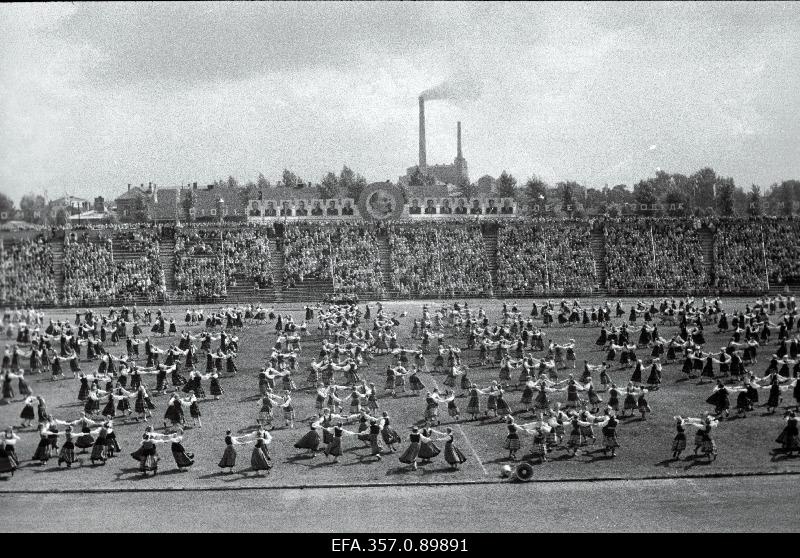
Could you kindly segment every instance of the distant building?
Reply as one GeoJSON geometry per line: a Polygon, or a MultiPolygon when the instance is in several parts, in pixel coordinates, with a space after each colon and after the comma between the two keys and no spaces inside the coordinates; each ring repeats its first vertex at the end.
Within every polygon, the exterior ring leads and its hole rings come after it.
{"type": "Polygon", "coordinates": [[[192,189],[183,189],[174,191],[178,217],[179,221],[208,221],[231,220],[242,220],[246,218],[246,188],[242,187],[231,188],[227,187],[216,187],[209,185],[203,189],[198,189],[195,182],[192,189]]]}
{"type": "Polygon", "coordinates": [[[143,184],[139,187],[132,187],[128,183],[128,190],[116,199],[117,214],[120,222],[144,222],[149,220],[149,208],[154,189],[154,185],[150,182],[146,191],[143,184]]]}
{"type": "Polygon", "coordinates": [[[437,182],[446,185],[457,185],[463,181],[469,181],[468,168],[467,162],[463,156],[461,138],[461,123],[457,122],[457,154],[452,164],[427,165],[426,160],[425,132],[424,131],[424,110],[422,100],[420,103],[420,161],[418,165],[408,168],[405,176],[399,177],[399,184],[404,187],[409,184],[412,176],[419,171],[428,176],[432,176],[437,182]]]}
{"type": "Polygon", "coordinates": [[[89,200],[69,195],[52,201],[50,205],[54,213],[63,208],[70,215],[90,210],[92,206],[89,200]]]}

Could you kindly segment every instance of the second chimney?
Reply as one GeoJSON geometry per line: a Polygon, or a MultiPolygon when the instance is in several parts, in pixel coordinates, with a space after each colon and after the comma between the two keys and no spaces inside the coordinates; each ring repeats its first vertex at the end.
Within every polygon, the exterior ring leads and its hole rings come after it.
{"type": "Polygon", "coordinates": [[[463,158],[462,153],[461,130],[461,123],[459,120],[457,123],[457,156],[458,160],[463,158]]]}
{"type": "Polygon", "coordinates": [[[427,168],[426,161],[426,147],[425,124],[425,120],[424,99],[421,95],[419,98],[419,169],[422,173],[426,173],[427,168]]]}

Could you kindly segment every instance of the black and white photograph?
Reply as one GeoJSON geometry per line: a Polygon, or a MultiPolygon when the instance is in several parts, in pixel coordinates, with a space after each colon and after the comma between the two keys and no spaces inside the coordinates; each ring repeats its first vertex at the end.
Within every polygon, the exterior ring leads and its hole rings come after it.
{"type": "MultiPolygon", "coordinates": [[[[799,533],[800,529],[800,314],[800,2],[284,2],[62,2],[0,3],[0,533],[165,534],[222,533],[287,536],[288,552],[510,552],[503,545],[549,534],[799,533]]],[[[113,553],[129,544],[112,537],[91,547],[113,553]]],[[[229,542],[221,557],[245,552],[229,542]]],[[[613,550],[598,538],[597,552],[613,550]]],[[[650,552],[631,540],[632,552],[650,552]]]]}

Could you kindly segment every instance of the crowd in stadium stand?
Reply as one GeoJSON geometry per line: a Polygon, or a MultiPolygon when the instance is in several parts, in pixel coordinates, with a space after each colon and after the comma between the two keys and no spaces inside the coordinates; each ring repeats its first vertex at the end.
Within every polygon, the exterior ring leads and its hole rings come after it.
{"type": "Polygon", "coordinates": [[[116,291],[115,296],[126,300],[135,299],[145,299],[150,302],[156,302],[165,298],[166,290],[164,274],[159,257],[159,245],[157,241],[152,244],[141,246],[133,258],[115,262],[116,291]]]}
{"type": "Polygon", "coordinates": [[[710,284],[710,279],[703,254],[703,250],[699,231],[701,226],[700,221],[676,220],[654,221],[652,225],[654,246],[656,257],[656,289],[672,291],[701,291],[708,288],[710,284]]]}
{"type": "MultiPolygon", "coordinates": [[[[290,287],[309,283],[322,294],[333,292],[347,295],[386,294],[405,296],[510,295],[590,295],[599,287],[597,269],[606,264],[608,290],[611,295],[654,291],[696,294],[715,291],[721,293],[759,292],[778,285],[800,283],[800,219],[768,218],[714,218],[705,232],[699,219],[645,218],[607,218],[602,222],[605,233],[605,262],[594,260],[591,222],[573,219],[479,223],[438,223],[344,224],[340,223],[220,226],[212,224],[175,228],[175,300],[206,300],[230,295],[230,289],[241,285],[260,290],[274,289],[275,240],[284,257],[284,285],[290,287]],[[482,228],[498,230],[497,285],[492,282],[482,228]],[[389,276],[383,277],[380,248],[384,236],[388,239],[389,276]],[[713,239],[713,253],[704,253],[700,233],[713,239]],[[713,256],[713,269],[703,258],[713,256]]],[[[59,291],[52,247],[61,242],[61,235],[43,235],[30,239],[7,236],[2,255],[2,298],[7,303],[90,305],[119,300],[160,302],[166,298],[166,284],[160,259],[173,256],[163,252],[162,239],[172,238],[173,228],[122,226],[72,229],[64,236],[63,289],[59,291]]]]}
{"type": "Polygon", "coordinates": [[[4,243],[0,252],[0,268],[3,272],[0,276],[0,290],[6,302],[17,304],[52,304],[58,301],[53,262],[53,254],[49,244],[42,235],[34,239],[18,239],[4,243]]]}
{"type": "Polygon", "coordinates": [[[724,293],[731,293],[753,291],[762,291],[767,288],[764,253],[760,229],[748,226],[743,226],[741,221],[735,222],[727,220],[715,224],[714,262],[715,280],[715,287],[724,293]]]}
{"type": "Polygon", "coordinates": [[[212,298],[226,295],[227,291],[223,263],[223,259],[219,250],[219,231],[210,230],[186,230],[176,231],[175,246],[175,273],[176,295],[182,300],[195,300],[212,298]]]}
{"type": "Polygon", "coordinates": [[[666,219],[662,220],[643,220],[607,221],[605,225],[608,287],[611,292],[627,291],[631,292],[656,290],[665,291],[699,292],[709,287],[709,279],[704,260],[698,229],[700,224],[694,221],[666,219]]]}
{"type": "Polygon", "coordinates": [[[363,226],[342,226],[335,229],[331,235],[331,244],[334,262],[334,274],[333,279],[334,291],[338,293],[356,294],[369,293],[383,293],[383,281],[377,235],[372,228],[363,226]]]}
{"type": "Polygon", "coordinates": [[[337,293],[383,293],[383,279],[380,267],[380,255],[378,249],[378,240],[374,228],[367,225],[347,225],[338,224],[325,227],[288,226],[284,235],[284,278],[286,287],[300,286],[308,279],[330,282],[337,293]]]}
{"type": "Polygon", "coordinates": [[[293,287],[304,282],[307,278],[328,281],[332,279],[331,270],[330,229],[298,226],[290,226],[285,229],[284,238],[284,278],[286,287],[293,287]]]}
{"type": "Polygon", "coordinates": [[[114,250],[133,253],[141,253],[145,251],[148,246],[159,241],[160,237],[160,230],[152,228],[144,228],[140,229],[119,229],[113,237],[114,250]]]}
{"type": "Polygon", "coordinates": [[[115,234],[112,246],[118,255],[115,259],[115,272],[117,288],[116,297],[128,300],[133,299],[145,299],[150,302],[154,302],[165,299],[166,291],[164,274],[160,260],[160,232],[157,228],[146,229],[127,231],[115,234]]]}
{"type": "Polygon", "coordinates": [[[488,293],[492,287],[480,226],[473,225],[448,225],[433,227],[422,225],[393,225],[388,228],[392,270],[391,287],[402,296],[417,295],[434,295],[440,293],[488,293]]]}
{"type": "Polygon", "coordinates": [[[547,292],[562,294],[570,293],[591,294],[598,286],[597,272],[591,245],[591,224],[584,221],[561,221],[556,228],[550,223],[516,224],[512,226],[500,226],[498,233],[498,291],[507,294],[521,294],[526,293],[539,294],[547,292]]]}
{"type": "Polygon", "coordinates": [[[548,273],[542,226],[521,224],[513,227],[501,227],[498,232],[498,267],[497,272],[498,294],[517,294],[528,293],[541,294],[547,290],[548,280],[548,273]]]}
{"type": "Polygon", "coordinates": [[[796,283],[800,282],[800,220],[794,219],[784,219],[767,219],[762,222],[770,284],[796,283]]]}
{"type": "Polygon", "coordinates": [[[237,276],[240,276],[247,281],[252,281],[255,288],[264,289],[273,287],[272,260],[270,245],[271,241],[266,230],[254,228],[242,228],[244,229],[225,231],[223,235],[224,260],[227,282],[227,286],[236,286],[237,276]]]}
{"type": "Polygon", "coordinates": [[[64,240],[64,301],[68,304],[94,304],[113,300],[116,289],[111,237],[100,235],[90,237],[88,233],[72,233],[64,240]]]}
{"type": "Polygon", "coordinates": [[[119,255],[114,259],[114,238],[103,234],[95,236],[90,233],[72,233],[64,239],[64,299],[67,304],[85,304],[105,302],[113,300],[139,300],[154,302],[164,299],[166,294],[164,275],[161,264],[157,231],[148,230],[132,231],[119,236],[119,255]]]}
{"type": "Polygon", "coordinates": [[[605,226],[605,239],[607,270],[607,281],[608,289],[612,292],[626,288],[637,289],[650,289],[654,287],[652,272],[654,265],[654,255],[649,222],[636,220],[632,222],[606,221],[605,226]]]}

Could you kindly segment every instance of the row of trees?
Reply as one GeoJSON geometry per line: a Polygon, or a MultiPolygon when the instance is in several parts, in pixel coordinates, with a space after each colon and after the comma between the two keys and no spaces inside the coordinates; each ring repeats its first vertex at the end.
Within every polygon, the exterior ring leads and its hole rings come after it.
{"type": "MultiPolygon", "coordinates": [[[[271,188],[300,189],[317,186],[321,197],[325,199],[343,196],[357,199],[367,183],[365,178],[345,165],[338,175],[329,171],[316,185],[305,181],[290,170],[284,169],[281,181],[274,185],[260,172],[256,181],[250,180],[244,185],[247,199],[254,199],[259,191],[271,188]]],[[[237,188],[241,186],[236,178],[229,176],[227,180],[219,179],[213,182],[215,187],[232,188],[237,188]]]]}
{"type": "MultiPolygon", "coordinates": [[[[655,176],[639,181],[631,190],[621,184],[600,189],[586,187],[574,181],[561,181],[552,186],[535,175],[520,185],[515,177],[504,170],[492,185],[492,194],[500,198],[511,197],[528,210],[568,212],[578,216],[586,212],[601,214],[638,213],[651,214],[653,204],[662,204],[667,214],[675,216],[716,214],[725,216],[740,215],[760,215],[764,213],[789,215],[798,212],[797,206],[800,202],[800,180],[789,180],[773,184],[764,195],[759,186],[753,185],[746,191],[735,185],[733,178],[718,176],[712,168],[703,168],[689,176],[658,171],[655,176]],[[649,209],[641,210],[643,204],[649,209]]],[[[344,165],[339,174],[329,172],[316,184],[320,198],[348,197],[357,200],[367,183],[366,178],[344,165]]],[[[66,211],[54,209],[42,195],[28,194],[21,199],[20,206],[24,220],[29,222],[63,224],[67,217],[66,211]]],[[[271,188],[301,189],[313,186],[286,168],[282,174],[282,181],[274,185],[260,173],[255,181],[249,179],[243,192],[244,201],[257,198],[260,191],[271,188]]],[[[409,185],[416,187],[434,186],[436,179],[417,170],[410,178],[409,185]]],[[[475,197],[479,190],[478,184],[465,181],[458,185],[459,195],[469,198],[475,197]]],[[[14,201],[0,191],[0,214],[12,215],[15,210],[14,201]]],[[[230,177],[213,181],[214,186],[222,188],[240,188],[237,178],[230,177]]]]}
{"type": "Polygon", "coordinates": [[[7,220],[17,219],[16,211],[22,211],[21,220],[31,223],[38,224],[42,224],[53,223],[59,225],[65,225],[70,214],[64,208],[56,207],[51,203],[47,201],[43,195],[29,194],[22,197],[20,201],[19,209],[17,209],[12,199],[0,192],[0,216],[5,215],[7,220]]]}
{"type": "MultiPolygon", "coordinates": [[[[769,204],[770,213],[790,215],[797,212],[796,204],[800,202],[800,181],[790,180],[771,186],[766,196],[758,185],[752,185],[747,192],[736,186],[732,178],[718,176],[712,168],[704,168],[689,176],[658,171],[656,176],[639,181],[631,191],[623,184],[599,189],[587,188],[574,181],[557,182],[553,187],[535,175],[520,186],[514,176],[504,170],[496,180],[492,193],[500,198],[513,197],[521,205],[531,210],[535,207],[540,211],[542,207],[557,211],[569,211],[579,215],[584,212],[616,214],[625,212],[650,214],[654,204],[663,204],[666,213],[675,216],[713,214],[726,216],[741,215],[762,215],[765,210],[765,202],[769,204]],[[645,205],[648,209],[642,210],[640,205],[645,205]]],[[[459,185],[459,194],[465,197],[472,197],[477,191],[477,185],[465,183],[459,185]]]]}

